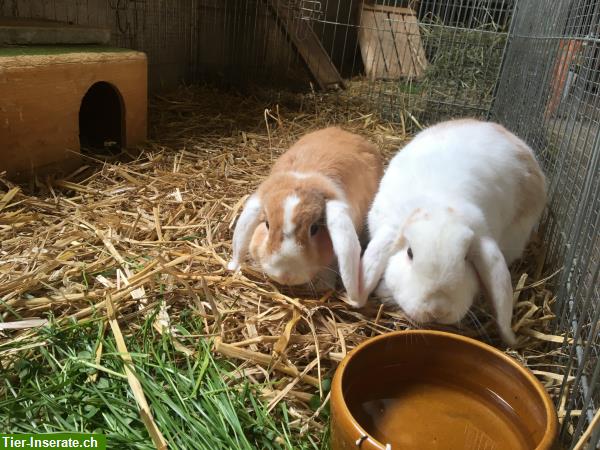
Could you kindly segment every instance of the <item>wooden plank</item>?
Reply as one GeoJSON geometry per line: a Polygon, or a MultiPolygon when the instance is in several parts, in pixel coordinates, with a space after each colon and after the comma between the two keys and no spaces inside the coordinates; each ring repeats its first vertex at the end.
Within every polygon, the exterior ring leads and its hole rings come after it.
{"type": "Polygon", "coordinates": [[[373,11],[363,10],[360,18],[359,39],[361,54],[367,77],[373,80],[381,76],[385,71],[381,69],[382,63],[382,52],[381,45],[378,34],[377,22],[373,11]]]}
{"type": "Polygon", "coordinates": [[[88,14],[89,14],[87,2],[86,0],[76,0],[76,15],[74,21],[77,24],[88,24],[88,14]]]}
{"type": "Polygon", "coordinates": [[[369,5],[363,4],[360,20],[359,41],[366,74],[371,79],[398,79],[403,76],[411,78],[420,78],[424,73],[427,63],[415,12],[408,8],[400,8],[378,5],[369,5]]]}
{"type": "Polygon", "coordinates": [[[19,45],[60,45],[83,44],[108,44],[110,40],[110,30],[70,24],[66,22],[62,22],[38,19],[0,18],[0,44],[19,45]]]}
{"type": "Polygon", "coordinates": [[[417,78],[422,77],[427,66],[427,62],[425,52],[421,38],[417,19],[414,13],[403,15],[404,24],[408,38],[410,50],[410,54],[413,61],[414,69],[414,74],[417,78]]]}
{"type": "Polygon", "coordinates": [[[318,37],[306,21],[292,17],[290,9],[282,2],[278,0],[265,0],[277,17],[283,28],[305,62],[321,89],[333,89],[345,87],[344,81],[320,41],[318,37]]]}
{"type": "Polygon", "coordinates": [[[377,25],[378,33],[381,46],[381,53],[386,72],[382,74],[381,78],[390,79],[397,79],[404,75],[401,60],[397,51],[397,47],[395,41],[395,36],[393,32],[391,19],[392,15],[385,12],[374,12],[377,25]]]}
{"type": "Polygon", "coordinates": [[[401,11],[410,11],[411,15],[391,13],[392,8],[388,7],[385,11],[378,11],[374,8],[364,8],[361,15],[359,34],[360,47],[366,74],[371,79],[398,79],[402,77],[418,78],[422,76],[426,67],[426,61],[424,49],[420,37],[417,20],[413,12],[405,8],[396,8],[401,11]]]}
{"type": "Polygon", "coordinates": [[[390,19],[392,26],[392,31],[394,38],[395,47],[402,75],[409,77],[415,77],[416,74],[407,32],[404,20],[404,16],[400,15],[398,17],[394,17],[394,15],[390,15],[390,19]]]}
{"type": "Polygon", "coordinates": [[[398,53],[402,58],[403,74],[410,78],[415,78],[417,74],[415,57],[412,50],[406,25],[404,18],[406,16],[399,16],[399,18],[396,22],[395,35],[395,41],[398,53]]]}
{"type": "Polygon", "coordinates": [[[373,4],[364,4],[363,7],[364,10],[368,10],[376,12],[385,12],[395,14],[414,14],[413,10],[409,8],[389,6],[385,5],[373,4]]]}

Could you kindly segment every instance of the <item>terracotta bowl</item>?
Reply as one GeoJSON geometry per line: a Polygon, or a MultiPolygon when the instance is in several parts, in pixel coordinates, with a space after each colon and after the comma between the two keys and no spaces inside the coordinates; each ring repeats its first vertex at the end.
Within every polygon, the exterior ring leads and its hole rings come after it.
{"type": "Polygon", "coordinates": [[[333,450],[418,449],[540,450],[553,448],[557,429],[557,420],[553,404],[543,387],[531,372],[497,349],[475,340],[446,332],[416,330],[390,333],[367,340],[349,353],[339,366],[333,379],[331,399],[331,440],[333,450]]]}

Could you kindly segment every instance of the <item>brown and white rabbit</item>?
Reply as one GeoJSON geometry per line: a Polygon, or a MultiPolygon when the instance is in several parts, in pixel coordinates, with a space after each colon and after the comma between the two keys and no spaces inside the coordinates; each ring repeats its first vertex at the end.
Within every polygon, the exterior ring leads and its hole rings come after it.
{"type": "Polygon", "coordinates": [[[531,149],[521,140],[498,124],[469,120],[459,120],[440,123],[421,132],[393,158],[382,180],[368,217],[370,241],[362,260],[363,289],[358,297],[348,296],[355,307],[363,306],[369,293],[375,289],[380,281],[378,294],[383,297],[392,297],[411,319],[421,322],[456,323],[467,314],[478,291],[483,287],[495,310],[500,333],[506,343],[515,343],[515,337],[511,327],[513,290],[507,265],[520,257],[534,227],[540,217],[546,202],[545,178],[531,149]]]}
{"type": "Polygon", "coordinates": [[[376,146],[359,136],[335,127],[329,127],[305,135],[289,148],[274,164],[270,174],[247,201],[236,225],[233,236],[233,256],[227,268],[237,270],[248,252],[252,258],[270,278],[283,285],[302,285],[331,272],[337,262],[342,281],[348,293],[355,297],[359,295],[360,256],[361,252],[359,236],[363,229],[368,212],[383,172],[381,156],[376,146]]]}

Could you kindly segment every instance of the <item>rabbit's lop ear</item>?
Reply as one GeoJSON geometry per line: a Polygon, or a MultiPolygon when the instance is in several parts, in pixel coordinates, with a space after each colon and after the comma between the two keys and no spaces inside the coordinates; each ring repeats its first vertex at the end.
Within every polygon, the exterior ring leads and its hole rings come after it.
{"type": "Polygon", "coordinates": [[[229,270],[239,270],[241,263],[248,251],[252,236],[259,222],[260,214],[262,206],[258,196],[254,194],[247,200],[243,210],[239,217],[234,231],[232,244],[233,250],[233,254],[232,259],[227,266],[229,270]]]}
{"type": "Polygon", "coordinates": [[[468,258],[473,264],[483,284],[496,313],[497,322],[500,334],[505,343],[509,345],[513,345],[517,342],[511,327],[511,322],[513,310],[513,294],[510,274],[504,257],[497,244],[494,240],[488,237],[475,237],[472,243],[468,254],[468,258]]]}
{"type": "Polygon", "coordinates": [[[370,241],[362,257],[362,275],[363,283],[360,301],[362,307],[365,303],[370,293],[374,291],[383,275],[388,263],[388,261],[394,250],[397,238],[397,231],[390,227],[384,226],[377,230],[377,232],[370,241]]]}
{"type": "Polygon", "coordinates": [[[348,205],[344,202],[337,200],[331,200],[326,203],[326,221],[333,247],[333,250],[337,258],[340,275],[351,304],[358,307],[362,306],[355,303],[360,294],[360,258],[361,248],[354,224],[351,218],[348,205]]]}

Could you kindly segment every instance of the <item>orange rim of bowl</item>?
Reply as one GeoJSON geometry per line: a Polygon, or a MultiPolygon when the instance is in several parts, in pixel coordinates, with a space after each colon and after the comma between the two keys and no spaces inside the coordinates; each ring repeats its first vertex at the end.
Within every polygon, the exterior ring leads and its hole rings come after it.
{"type": "Polygon", "coordinates": [[[463,342],[469,345],[476,346],[482,351],[491,353],[516,369],[533,385],[538,396],[542,399],[546,416],[546,426],[542,439],[536,448],[551,448],[557,433],[557,420],[554,406],[547,392],[541,383],[532,372],[524,367],[515,360],[496,348],[474,339],[453,333],[434,330],[401,330],[387,333],[368,339],[360,344],[348,353],[337,368],[334,378],[338,381],[333,383],[332,388],[337,398],[341,399],[338,406],[343,414],[350,418],[352,425],[363,433],[372,443],[377,445],[380,449],[384,450],[385,446],[366,431],[353,416],[347,406],[342,389],[342,381],[346,367],[351,362],[353,357],[378,341],[392,338],[399,335],[414,334],[434,335],[463,342]]]}

